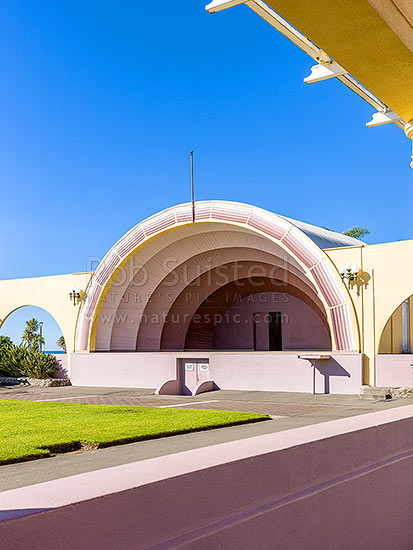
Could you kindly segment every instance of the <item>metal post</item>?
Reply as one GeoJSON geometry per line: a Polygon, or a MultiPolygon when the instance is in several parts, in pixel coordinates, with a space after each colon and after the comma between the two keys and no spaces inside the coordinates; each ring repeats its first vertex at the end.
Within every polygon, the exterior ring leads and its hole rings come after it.
{"type": "Polygon", "coordinates": [[[193,165],[193,155],[194,151],[192,149],[190,152],[191,173],[191,193],[192,213],[192,221],[194,224],[195,220],[195,211],[194,192],[194,184],[193,165]]]}
{"type": "Polygon", "coordinates": [[[409,300],[405,300],[402,304],[402,353],[410,353],[409,337],[410,329],[409,316],[410,318],[409,311],[409,300]]]}
{"type": "MultiPolygon", "coordinates": [[[[40,339],[42,338],[43,334],[43,322],[39,322],[39,333],[40,339]]],[[[43,345],[41,341],[40,344],[40,351],[43,351],[43,345]]]]}
{"type": "Polygon", "coordinates": [[[312,370],[312,394],[315,395],[316,391],[316,362],[315,358],[312,362],[311,360],[312,370]]]}

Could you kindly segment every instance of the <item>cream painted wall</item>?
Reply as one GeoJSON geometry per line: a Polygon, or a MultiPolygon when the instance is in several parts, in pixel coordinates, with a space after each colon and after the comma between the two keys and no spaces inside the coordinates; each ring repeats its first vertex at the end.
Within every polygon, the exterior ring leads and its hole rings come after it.
{"type": "Polygon", "coordinates": [[[404,300],[413,294],[413,279],[412,275],[413,261],[413,240],[399,242],[330,249],[325,251],[337,268],[348,262],[359,265],[361,269],[358,279],[349,290],[356,311],[360,329],[362,352],[365,352],[364,382],[375,386],[374,357],[379,351],[380,338],[383,334],[384,341],[398,349],[401,345],[401,310],[399,316],[396,310],[404,300]],[[386,325],[393,314],[395,332],[391,335],[386,325]]]}
{"type": "MultiPolygon", "coordinates": [[[[378,352],[380,354],[398,354],[403,352],[403,335],[402,312],[402,303],[390,317],[384,329],[379,343],[378,352]]],[[[413,352],[413,296],[409,296],[409,351],[413,352]]]]}
{"type": "Polygon", "coordinates": [[[60,327],[66,342],[68,354],[74,351],[75,331],[79,307],[73,305],[69,298],[69,292],[72,287],[76,286],[85,291],[92,273],[75,273],[64,275],[30,278],[0,281],[0,327],[11,313],[22,306],[37,306],[42,308],[52,315],[60,327]]]}

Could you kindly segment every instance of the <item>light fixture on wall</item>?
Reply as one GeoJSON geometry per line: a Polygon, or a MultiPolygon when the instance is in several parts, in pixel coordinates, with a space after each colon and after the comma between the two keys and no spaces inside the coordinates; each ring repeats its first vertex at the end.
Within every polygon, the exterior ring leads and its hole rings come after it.
{"type": "Polygon", "coordinates": [[[76,306],[78,304],[79,304],[81,297],[81,291],[78,287],[74,286],[70,289],[69,294],[70,300],[73,301],[74,306],[76,306]]]}
{"type": "Polygon", "coordinates": [[[350,289],[350,283],[355,281],[357,278],[360,268],[357,266],[355,266],[351,263],[347,263],[346,265],[342,266],[339,270],[341,277],[344,282],[345,278],[348,282],[348,286],[350,289]]]}

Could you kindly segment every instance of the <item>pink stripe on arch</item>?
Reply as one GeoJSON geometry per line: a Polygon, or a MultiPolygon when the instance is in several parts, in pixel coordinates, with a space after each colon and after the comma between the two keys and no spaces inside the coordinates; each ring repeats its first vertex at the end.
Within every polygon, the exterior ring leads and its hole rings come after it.
{"type": "Polygon", "coordinates": [[[167,211],[152,217],[142,223],[142,227],[147,237],[158,233],[175,225],[176,223],[175,219],[175,215],[173,211],[167,211]]]}
{"type": "Polygon", "coordinates": [[[211,217],[211,204],[197,204],[195,208],[195,219],[197,220],[201,220],[210,219],[211,217]]]}
{"type": "Polygon", "coordinates": [[[338,286],[337,282],[333,277],[328,266],[324,260],[321,263],[317,265],[312,269],[312,273],[325,298],[328,305],[330,307],[338,305],[345,301],[343,295],[342,289],[338,286]]]}
{"type": "Polygon", "coordinates": [[[120,258],[113,248],[104,258],[99,265],[97,270],[94,276],[95,282],[102,286],[109,280],[111,276],[114,272],[119,262],[120,258]]]}
{"type": "Polygon", "coordinates": [[[351,333],[348,329],[349,325],[351,321],[349,312],[349,308],[347,304],[346,304],[336,307],[331,310],[331,314],[336,341],[336,345],[339,350],[348,351],[355,351],[355,343],[351,333]]]}
{"type": "Polygon", "coordinates": [[[225,220],[234,222],[239,223],[246,223],[249,216],[252,210],[250,206],[232,205],[225,205],[217,203],[219,204],[213,204],[212,211],[212,217],[221,220],[225,220]]]}
{"type": "Polygon", "coordinates": [[[183,205],[180,205],[176,207],[175,208],[177,223],[187,223],[192,221],[192,209],[191,205],[187,204],[183,205]]]}
{"type": "Polygon", "coordinates": [[[292,226],[289,223],[279,218],[273,219],[269,216],[262,212],[253,210],[247,223],[247,225],[251,226],[252,228],[257,229],[268,235],[280,240],[286,232],[292,226]]]}
{"type": "Polygon", "coordinates": [[[336,344],[339,349],[347,350],[347,348],[341,325],[342,321],[342,317],[341,313],[340,308],[335,308],[331,310],[331,312],[333,321],[333,325],[336,337],[336,344]]]}
{"type": "Polygon", "coordinates": [[[76,344],[76,351],[83,350],[87,350],[89,346],[88,340],[89,336],[90,326],[90,320],[85,317],[82,314],[79,320],[78,335],[79,335],[76,344]]]}
{"type": "Polygon", "coordinates": [[[98,302],[99,297],[102,290],[102,288],[97,285],[96,282],[93,281],[87,294],[87,298],[86,303],[87,308],[86,313],[87,311],[87,317],[90,317],[89,313],[93,312],[98,302]]]}
{"type": "Polygon", "coordinates": [[[285,237],[283,240],[283,244],[305,264],[309,268],[315,265],[315,264],[323,259],[323,255],[321,250],[309,245],[307,237],[306,239],[298,229],[292,229],[285,237]]]}
{"type": "Polygon", "coordinates": [[[123,238],[116,247],[116,250],[120,257],[124,257],[136,248],[145,238],[145,234],[142,228],[139,226],[134,228],[130,234],[128,234],[127,238],[123,238]]]}

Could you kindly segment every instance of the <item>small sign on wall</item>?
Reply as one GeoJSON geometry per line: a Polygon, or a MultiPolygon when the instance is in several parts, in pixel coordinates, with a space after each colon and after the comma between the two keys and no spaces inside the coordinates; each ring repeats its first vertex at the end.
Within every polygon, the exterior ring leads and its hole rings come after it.
{"type": "Polygon", "coordinates": [[[185,363],[185,371],[194,371],[194,363],[185,363]]]}
{"type": "Polygon", "coordinates": [[[208,363],[200,363],[200,370],[202,371],[206,371],[210,368],[209,367],[208,363]]]}

